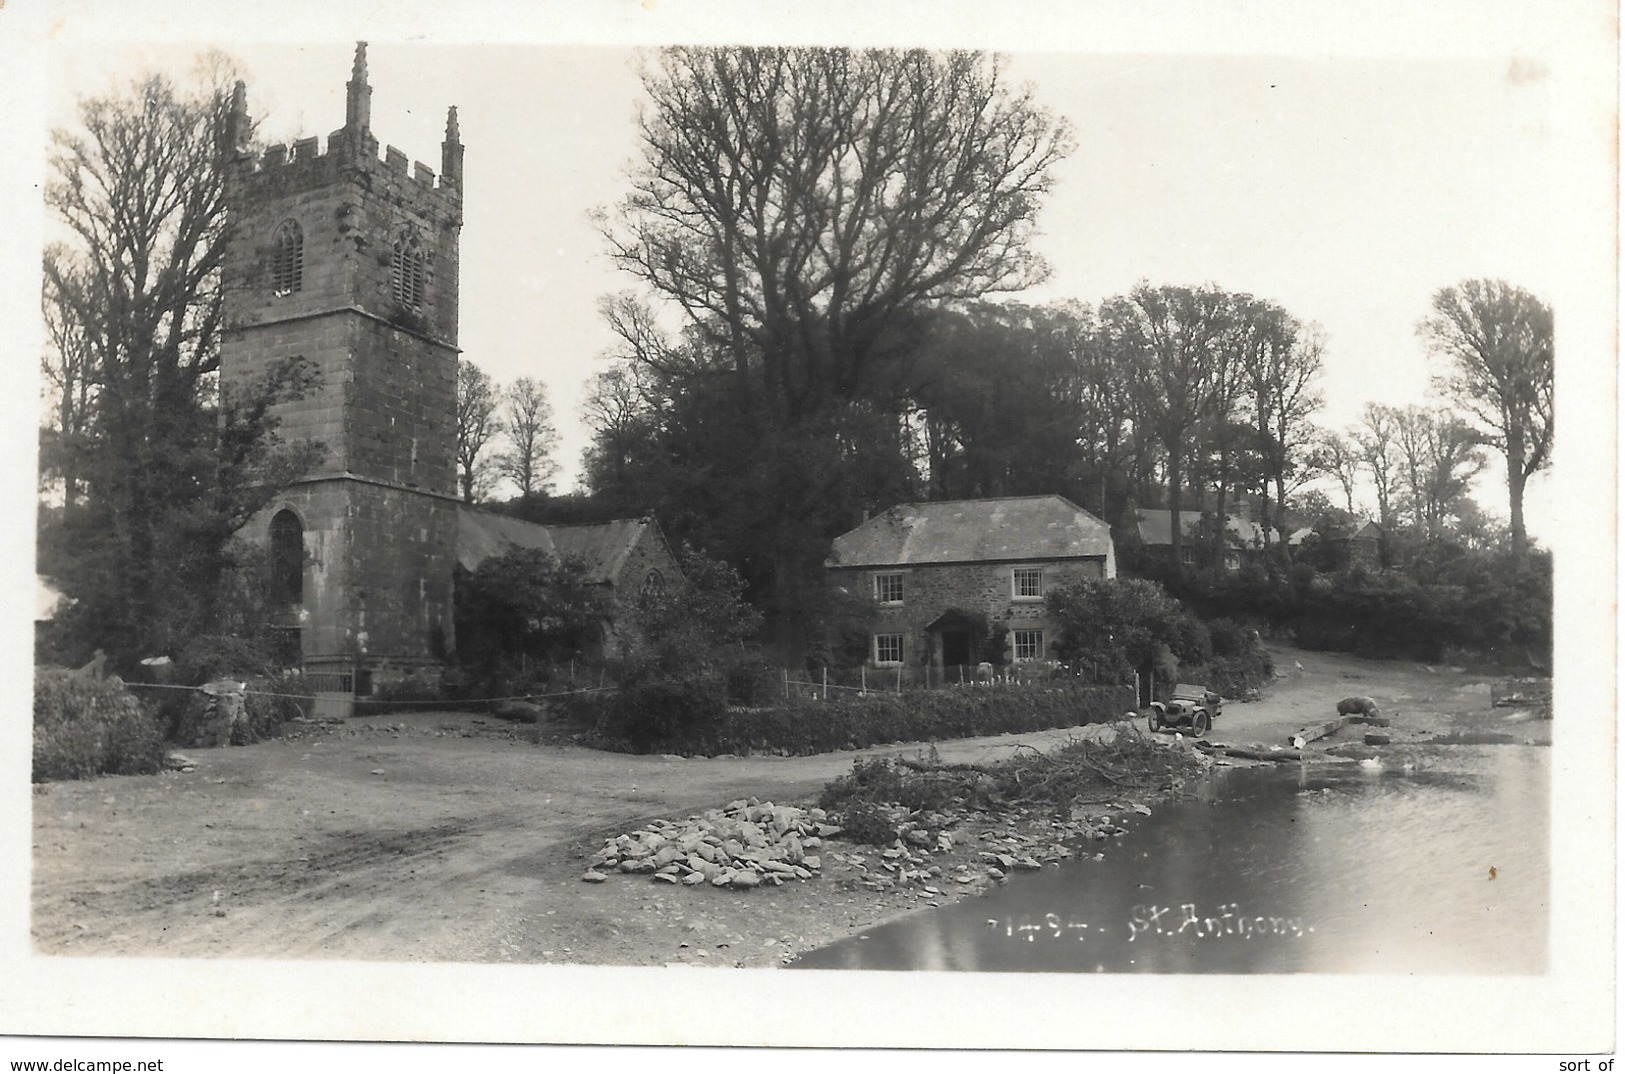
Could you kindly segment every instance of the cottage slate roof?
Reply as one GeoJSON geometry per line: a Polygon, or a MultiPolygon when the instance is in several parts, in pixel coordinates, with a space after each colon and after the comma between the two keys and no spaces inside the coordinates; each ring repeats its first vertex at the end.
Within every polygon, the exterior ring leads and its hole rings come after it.
{"type": "Polygon", "coordinates": [[[1093,557],[1114,560],[1110,531],[1105,523],[1060,495],[904,504],[891,508],[835,539],[827,567],[861,567],[1001,561],[1054,560],[1093,557]]]}
{"type": "Polygon", "coordinates": [[[539,549],[554,557],[579,559],[586,566],[586,580],[591,583],[612,583],[618,575],[629,553],[652,522],[647,519],[621,519],[599,524],[545,525],[461,506],[458,511],[457,562],[464,570],[473,571],[486,559],[514,548],[539,549]]]}
{"type": "MultiPolygon", "coordinates": [[[[1345,539],[1375,541],[1380,540],[1383,530],[1379,523],[1370,519],[1363,519],[1345,539]]],[[[1301,545],[1306,538],[1315,532],[1314,527],[1304,527],[1293,532],[1289,540],[1290,544],[1294,546],[1301,545]]]]}
{"type": "MultiPolygon", "coordinates": [[[[1138,534],[1142,542],[1149,546],[1166,546],[1172,544],[1172,511],[1165,509],[1138,509],[1138,534]]],[[[1233,542],[1248,548],[1263,548],[1265,528],[1253,521],[1234,516],[1227,516],[1226,529],[1233,542]]],[[[1182,535],[1189,537],[1196,532],[1202,517],[1202,511],[1180,511],[1182,535]]]]}

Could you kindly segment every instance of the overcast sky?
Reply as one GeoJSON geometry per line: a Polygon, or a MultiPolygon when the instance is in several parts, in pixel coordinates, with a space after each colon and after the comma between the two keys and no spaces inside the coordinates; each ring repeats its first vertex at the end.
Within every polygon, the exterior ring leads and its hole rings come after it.
{"type": "MultiPolygon", "coordinates": [[[[1415,1011],[1410,1039],[1469,1053],[1509,1011],[1535,1012],[1518,1026],[1566,1023],[1580,1043],[1606,1037],[1604,1018],[1573,998],[1610,996],[1594,963],[1609,959],[1610,862],[1595,842],[1614,806],[1616,562],[1617,4],[1614,0],[1090,0],[1040,4],[965,0],[858,5],[757,0],[511,0],[232,3],[177,0],[12,0],[0,7],[0,205],[0,351],[14,377],[0,400],[10,466],[0,466],[7,503],[32,502],[45,133],[80,93],[99,92],[148,63],[174,70],[210,43],[239,57],[268,135],[325,134],[340,125],[353,40],[369,38],[376,134],[434,166],[447,104],[458,104],[467,151],[467,221],[462,244],[463,348],[499,379],[539,374],[567,420],[608,338],[596,319],[596,297],[618,286],[585,213],[615,200],[634,145],[631,46],[680,39],[988,45],[1017,54],[1012,70],[1077,127],[1079,144],[1042,216],[1042,249],[1056,273],[1040,295],[1096,302],[1136,283],[1214,283],[1267,297],[1327,329],[1329,418],[1348,421],[1365,401],[1426,402],[1428,373],[1413,330],[1433,290],[1473,274],[1504,276],[1552,299],[1557,315],[1559,444],[1548,498],[1577,523],[1557,527],[1555,506],[1530,524],[1557,545],[1558,675],[1566,703],[1554,747],[1553,815],[1583,821],[1553,827],[1552,972],[1527,978],[1244,981],[1226,985],[1226,1003],[1102,1025],[1103,1041],[1133,1038],[1153,1047],[1239,1047],[1259,1032],[1231,1009],[1267,1011],[1299,1041],[1340,1004],[1380,1010],[1379,1043],[1398,1012],[1415,1011]]],[[[566,978],[515,968],[257,962],[159,965],[27,957],[27,874],[0,891],[0,932],[12,938],[0,982],[19,981],[10,1031],[473,1039],[676,1040],[728,1023],[742,1043],[764,998],[759,979],[659,981],[583,970],[566,978]],[[203,999],[237,996],[239,1011],[203,999]]],[[[841,976],[841,1024],[808,1023],[826,1044],[885,1039],[895,1024],[928,1026],[950,1044],[1011,1038],[1037,1049],[1068,1040],[1056,1011],[1098,1007],[1103,993],[1086,981],[937,982],[922,974],[900,993],[893,981],[841,976]]],[[[26,507],[0,521],[9,604],[33,607],[33,519],[26,507]]],[[[0,679],[11,684],[10,712],[25,710],[32,634],[19,613],[0,641],[0,679]]],[[[1109,991],[1134,1011],[1195,991],[1191,981],[1115,979],[1109,991]]],[[[18,791],[0,811],[0,843],[19,861],[29,846],[29,796],[18,791]]],[[[27,723],[9,720],[0,757],[7,787],[26,785],[27,723]]],[[[830,985],[785,980],[786,1009],[825,1011],[830,985]]],[[[572,468],[585,441],[574,431],[563,451],[572,468]]]]}
{"type": "MultiPolygon", "coordinates": [[[[1008,73],[1074,126],[1078,149],[1057,168],[1055,189],[1041,210],[1038,243],[1054,274],[1023,300],[1077,299],[1094,305],[1144,279],[1154,284],[1215,284],[1265,297],[1327,330],[1324,421],[1338,427],[1355,421],[1364,402],[1429,403],[1431,366],[1414,329],[1434,290],[1472,276],[1504,277],[1552,302],[1556,256],[1552,71],[1541,54],[1403,54],[1302,55],[1041,51],[1012,51],[1008,73]]],[[[446,108],[457,104],[466,154],[466,219],[461,242],[461,344],[465,353],[501,383],[525,374],[545,381],[562,434],[560,491],[570,487],[588,436],[578,417],[586,383],[613,341],[597,314],[598,297],[629,285],[611,266],[588,213],[615,204],[636,151],[637,51],[631,46],[428,45],[384,38],[368,49],[374,134],[437,169],[446,108]]],[[[52,56],[47,109],[54,123],[69,120],[77,96],[109,90],[146,68],[186,74],[200,48],[216,47],[234,58],[249,85],[248,102],[269,140],[328,133],[341,125],[354,39],[338,33],[305,45],[194,35],[144,45],[100,30],[66,42],[52,56]]],[[[1479,496],[1489,510],[1505,515],[1504,489],[1497,469],[1479,496]]],[[[1542,481],[1531,493],[1530,528],[1541,534],[1547,502],[1542,481]]]]}

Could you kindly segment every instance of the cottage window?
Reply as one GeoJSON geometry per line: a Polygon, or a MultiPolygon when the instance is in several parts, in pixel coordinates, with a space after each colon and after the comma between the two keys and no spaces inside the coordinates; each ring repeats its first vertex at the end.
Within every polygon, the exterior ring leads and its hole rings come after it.
{"type": "Polygon", "coordinates": [[[286,220],[277,230],[274,237],[270,269],[273,293],[278,296],[286,296],[302,289],[303,249],[302,231],[296,221],[286,220]]]}
{"type": "Polygon", "coordinates": [[[903,663],[903,634],[881,634],[874,636],[874,658],[877,665],[897,665],[903,663]]]}
{"type": "Polygon", "coordinates": [[[1018,661],[1028,661],[1041,659],[1044,652],[1043,630],[1022,629],[1013,631],[1014,658],[1018,661]]]}
{"type": "Polygon", "coordinates": [[[902,604],[904,599],[904,576],[900,571],[890,573],[880,573],[875,576],[875,590],[876,600],[882,604],[902,604]]]}
{"type": "Polygon", "coordinates": [[[417,310],[423,305],[425,292],[425,255],[415,236],[405,235],[396,241],[393,249],[391,278],[394,297],[399,304],[411,310],[417,310]]]}
{"type": "Polygon", "coordinates": [[[1017,600],[1037,600],[1043,597],[1042,569],[1033,567],[1019,567],[1012,571],[1012,597],[1017,600]]]}

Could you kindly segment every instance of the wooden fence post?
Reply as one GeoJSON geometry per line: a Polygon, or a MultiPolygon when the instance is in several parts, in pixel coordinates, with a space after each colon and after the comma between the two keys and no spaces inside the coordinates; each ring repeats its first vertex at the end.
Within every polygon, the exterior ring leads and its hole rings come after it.
{"type": "Polygon", "coordinates": [[[788,667],[782,669],[783,673],[784,695],[787,700],[790,697],[788,667]]]}
{"type": "Polygon", "coordinates": [[[860,665],[860,696],[866,696],[866,665],[860,665]]]}
{"type": "Polygon", "coordinates": [[[822,669],[822,700],[827,701],[828,697],[828,668],[826,664],[822,669]]]}

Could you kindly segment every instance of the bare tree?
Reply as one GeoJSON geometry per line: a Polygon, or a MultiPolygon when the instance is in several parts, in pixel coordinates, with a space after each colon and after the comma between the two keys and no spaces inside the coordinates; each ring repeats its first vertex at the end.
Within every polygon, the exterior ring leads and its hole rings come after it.
{"type": "Polygon", "coordinates": [[[277,366],[265,384],[222,394],[217,381],[222,313],[219,267],[227,244],[226,158],[251,135],[233,109],[229,67],[217,57],[205,60],[205,86],[193,93],[155,75],[112,95],[81,100],[74,126],[55,130],[45,201],[65,230],[65,240],[44,257],[49,380],[56,394],[54,430],[78,439],[63,479],[70,494],[57,529],[41,542],[41,554],[74,601],[73,633],[80,644],[104,647],[119,662],[168,650],[196,635],[220,628],[219,583],[233,564],[230,538],[279,486],[309,467],[319,449],[306,445],[284,450],[275,436],[274,402],[302,394],[310,372],[293,361],[277,366]]]}
{"type": "Polygon", "coordinates": [[[1449,411],[1412,406],[1395,412],[1396,443],[1401,464],[1405,503],[1409,506],[1414,526],[1427,542],[1436,542],[1444,534],[1448,523],[1459,515],[1472,481],[1484,469],[1483,436],[1449,411]]]}
{"type": "Polygon", "coordinates": [[[553,455],[557,440],[557,433],[552,421],[552,412],[543,384],[529,377],[520,377],[503,393],[506,410],[502,420],[507,435],[508,449],[497,458],[500,473],[515,485],[523,498],[528,499],[547,490],[548,483],[559,469],[553,455]]]}
{"type": "Polygon", "coordinates": [[[641,159],[630,176],[631,192],[603,228],[615,261],[684,319],[705,351],[727,363],[736,411],[768,430],[761,461],[783,471],[763,478],[774,502],[760,507],[780,530],[761,537],[766,546],[791,550],[769,569],[776,628],[788,649],[799,649],[800,597],[819,577],[824,540],[848,522],[829,513],[831,468],[810,462],[833,443],[849,402],[872,399],[885,409],[899,391],[896,366],[914,347],[914,317],[929,306],[1023,288],[1043,277],[1046,267],[1027,245],[1052,166],[1071,149],[1067,125],[1006,84],[1000,60],[966,52],[674,48],[660,52],[642,72],[647,101],[640,115],[641,159]]]}
{"type": "Polygon", "coordinates": [[[40,473],[42,488],[54,483],[60,488],[65,511],[79,505],[83,467],[89,444],[97,372],[87,327],[73,311],[84,306],[85,273],[70,250],[55,244],[46,250],[42,309],[47,347],[41,363],[47,406],[45,423],[41,429],[40,473]]]}
{"type": "Polygon", "coordinates": [[[1343,494],[1346,513],[1353,517],[1356,513],[1354,498],[1361,470],[1365,464],[1365,455],[1359,441],[1330,430],[1324,430],[1316,438],[1307,463],[1311,468],[1335,481],[1343,494]]]}
{"type": "MultiPolygon", "coordinates": [[[[1273,526],[1269,487],[1275,484],[1275,506],[1284,508],[1291,483],[1313,465],[1304,455],[1315,441],[1316,431],[1309,419],[1320,408],[1321,398],[1313,386],[1323,369],[1324,334],[1318,325],[1303,325],[1282,312],[1272,331],[1259,333],[1246,356],[1246,372],[1262,462],[1260,477],[1261,521],[1268,544],[1273,526]]],[[[1352,493],[1345,487],[1345,497],[1352,506],[1352,493]]]]}
{"type": "Polygon", "coordinates": [[[1384,530],[1391,532],[1397,520],[1396,498],[1401,486],[1399,450],[1397,441],[1399,412],[1388,406],[1368,402],[1364,408],[1361,425],[1355,436],[1362,464],[1372,480],[1377,500],[1380,522],[1384,530]]]}
{"type": "Polygon", "coordinates": [[[459,359],[457,376],[457,409],[456,452],[459,480],[464,501],[471,504],[486,497],[497,479],[494,460],[484,453],[491,441],[503,431],[503,424],[498,412],[500,399],[492,378],[469,359],[459,359]]]}
{"type": "Polygon", "coordinates": [[[1506,459],[1513,555],[1522,558],[1528,544],[1523,510],[1527,479],[1549,465],[1553,431],[1553,321],[1551,308],[1532,295],[1503,281],[1475,279],[1436,292],[1431,303],[1435,314],[1422,322],[1418,330],[1433,352],[1445,358],[1452,368],[1438,382],[1454,401],[1476,419],[1488,434],[1487,442],[1501,451],[1506,459]]]}
{"type": "Polygon", "coordinates": [[[587,450],[583,467],[587,485],[595,495],[604,495],[617,502],[624,498],[634,454],[647,437],[649,408],[642,396],[637,380],[637,367],[627,362],[619,362],[594,377],[592,388],[582,408],[582,417],[594,434],[593,443],[587,450]]]}

